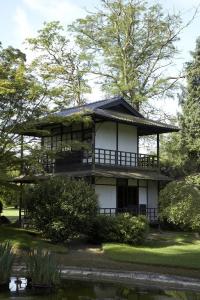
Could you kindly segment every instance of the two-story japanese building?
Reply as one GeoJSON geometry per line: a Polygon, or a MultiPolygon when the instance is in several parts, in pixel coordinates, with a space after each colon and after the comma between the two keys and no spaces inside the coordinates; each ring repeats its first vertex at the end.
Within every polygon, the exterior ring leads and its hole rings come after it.
{"type": "Polygon", "coordinates": [[[111,99],[99,101],[63,110],[56,115],[60,116],[69,117],[76,114],[82,114],[91,117],[92,121],[89,126],[82,123],[72,125],[53,123],[44,125],[51,132],[50,136],[42,137],[42,142],[43,146],[49,149],[55,150],[59,148],[62,154],[53,159],[47,159],[43,162],[45,171],[50,174],[68,176],[76,178],[83,178],[93,184],[98,197],[100,213],[111,214],[128,211],[135,213],[139,213],[146,214],[151,221],[156,221],[157,217],[159,182],[171,180],[169,178],[161,174],[159,167],[159,135],[163,133],[167,133],[180,130],[177,127],[148,119],[142,115],[130,105],[122,97],[116,97],[111,99]],[[139,136],[157,135],[157,150],[155,155],[140,153],[139,144],[139,136]],[[89,145],[88,150],[84,149],[74,150],[73,147],[64,147],[73,140],[85,142],[89,145]]]}

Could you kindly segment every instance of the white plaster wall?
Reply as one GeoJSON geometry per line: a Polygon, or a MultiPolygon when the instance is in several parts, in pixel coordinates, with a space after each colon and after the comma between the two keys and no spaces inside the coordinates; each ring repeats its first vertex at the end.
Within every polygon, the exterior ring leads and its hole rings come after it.
{"type": "Polygon", "coordinates": [[[158,182],[156,181],[148,181],[148,207],[151,208],[157,208],[158,206],[158,182]]]}
{"type": "Polygon", "coordinates": [[[116,186],[102,185],[95,185],[95,191],[98,197],[99,204],[100,208],[116,208],[116,186]]]}
{"type": "Polygon", "coordinates": [[[95,148],[99,148],[112,150],[116,150],[116,123],[112,122],[104,122],[102,123],[97,123],[95,126],[95,148]]]}
{"type": "Polygon", "coordinates": [[[139,187],[139,206],[140,204],[147,205],[147,188],[143,187],[139,187]]]}
{"type": "Polygon", "coordinates": [[[137,129],[136,127],[125,124],[119,124],[118,131],[118,147],[119,151],[124,151],[137,153],[137,129]]]}

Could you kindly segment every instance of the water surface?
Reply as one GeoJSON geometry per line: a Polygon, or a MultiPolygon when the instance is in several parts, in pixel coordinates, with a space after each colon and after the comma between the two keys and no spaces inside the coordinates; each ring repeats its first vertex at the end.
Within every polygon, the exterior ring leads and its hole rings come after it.
{"type": "Polygon", "coordinates": [[[164,290],[148,287],[139,287],[123,284],[117,284],[94,282],[82,281],[62,280],[62,287],[58,289],[55,293],[49,294],[40,291],[34,292],[26,289],[26,280],[22,279],[21,285],[18,285],[17,291],[15,282],[16,278],[12,278],[10,285],[10,291],[4,292],[0,291],[0,300],[5,300],[14,299],[21,300],[19,299],[36,300],[174,300],[172,299],[181,300],[200,300],[200,292],[187,291],[177,290],[164,290]]]}

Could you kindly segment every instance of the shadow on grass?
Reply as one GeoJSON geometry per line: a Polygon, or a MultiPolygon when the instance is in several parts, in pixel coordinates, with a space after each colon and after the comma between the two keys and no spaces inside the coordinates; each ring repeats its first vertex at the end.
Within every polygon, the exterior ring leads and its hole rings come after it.
{"type": "Polygon", "coordinates": [[[150,234],[148,240],[143,244],[139,246],[132,246],[121,244],[105,244],[103,248],[106,255],[111,259],[118,261],[134,263],[176,267],[189,268],[193,268],[195,269],[200,268],[200,240],[195,238],[193,234],[189,233],[162,233],[162,239],[160,239],[160,234],[150,234]]]}
{"type": "Polygon", "coordinates": [[[8,241],[12,244],[13,248],[17,250],[27,250],[35,248],[40,248],[44,249],[49,250],[56,253],[66,253],[67,249],[65,245],[59,244],[54,244],[49,241],[45,239],[38,233],[32,230],[28,230],[15,227],[11,226],[0,226],[0,243],[2,243],[8,241]]]}
{"type": "Polygon", "coordinates": [[[155,232],[149,234],[147,239],[146,240],[143,244],[143,246],[149,247],[152,248],[160,248],[174,246],[178,246],[191,244],[195,245],[198,243],[200,243],[200,239],[197,239],[194,234],[195,233],[175,232],[155,232]]]}

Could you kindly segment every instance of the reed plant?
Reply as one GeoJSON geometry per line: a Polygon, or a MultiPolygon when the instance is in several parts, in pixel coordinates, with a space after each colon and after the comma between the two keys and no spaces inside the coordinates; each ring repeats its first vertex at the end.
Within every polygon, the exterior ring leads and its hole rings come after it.
{"type": "Polygon", "coordinates": [[[35,249],[30,251],[29,250],[26,260],[27,274],[27,278],[31,280],[30,281],[31,286],[42,287],[55,287],[58,283],[59,285],[60,277],[60,269],[55,257],[51,252],[40,249],[35,249]]]}
{"type": "Polygon", "coordinates": [[[0,285],[8,284],[10,279],[11,273],[12,268],[14,260],[14,255],[12,251],[12,247],[10,243],[8,242],[0,244],[0,285]]]}

